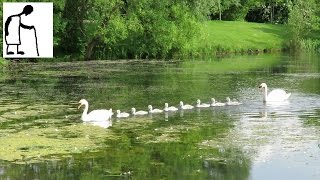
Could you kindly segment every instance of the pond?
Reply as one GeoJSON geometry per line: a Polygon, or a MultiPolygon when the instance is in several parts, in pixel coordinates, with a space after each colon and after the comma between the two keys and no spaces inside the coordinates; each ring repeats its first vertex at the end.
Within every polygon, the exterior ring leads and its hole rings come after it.
{"type": "Polygon", "coordinates": [[[144,179],[320,179],[320,55],[305,54],[296,55],[274,54],[264,55],[239,56],[214,59],[179,61],[104,61],[53,63],[27,63],[11,64],[3,70],[0,81],[0,179],[121,179],[125,178],[144,179]],[[77,109],[79,100],[85,98],[89,103],[89,111],[96,109],[111,109],[129,112],[133,106],[138,110],[146,110],[149,104],[162,109],[166,102],[177,107],[181,100],[189,104],[194,104],[198,98],[208,103],[212,97],[222,102],[228,97],[244,103],[238,106],[213,107],[133,117],[118,119],[113,116],[110,123],[83,123],[80,118],[83,109],[77,109]],[[264,104],[257,86],[264,81],[270,89],[280,88],[292,93],[288,102],[281,104],[264,104]]]}

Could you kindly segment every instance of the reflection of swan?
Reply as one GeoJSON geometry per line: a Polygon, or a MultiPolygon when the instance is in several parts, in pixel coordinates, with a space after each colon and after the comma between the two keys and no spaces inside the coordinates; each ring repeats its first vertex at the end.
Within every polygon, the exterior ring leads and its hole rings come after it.
{"type": "Polygon", "coordinates": [[[89,124],[94,126],[98,126],[103,128],[107,128],[111,126],[112,126],[112,121],[111,120],[109,121],[96,121],[88,122],[84,122],[85,124],[89,124]]]}
{"type": "Polygon", "coordinates": [[[272,91],[268,94],[267,95],[268,88],[267,90],[267,85],[264,83],[262,83],[259,87],[260,91],[261,90],[263,94],[263,102],[272,101],[283,101],[287,99],[288,99],[291,94],[292,93],[286,93],[284,90],[280,89],[276,89],[272,91]]]}
{"type": "Polygon", "coordinates": [[[227,100],[226,105],[232,106],[233,105],[238,105],[243,104],[237,101],[230,101],[232,100],[228,97],[225,99],[227,100]]]}
{"type": "Polygon", "coordinates": [[[184,110],[182,108],[179,112],[180,117],[183,117],[184,115],[184,110]]]}
{"type": "Polygon", "coordinates": [[[149,114],[150,113],[161,113],[164,111],[159,109],[154,109],[153,110],[152,105],[148,105],[149,114]]]}
{"type": "Polygon", "coordinates": [[[120,110],[117,110],[116,113],[117,113],[116,116],[118,118],[124,118],[129,117],[129,113],[123,112],[121,114],[120,110]]]}
{"type": "Polygon", "coordinates": [[[260,115],[261,119],[266,119],[268,115],[269,114],[265,111],[261,112],[259,112],[259,117],[260,115]]]}
{"type": "Polygon", "coordinates": [[[88,103],[89,102],[84,99],[82,99],[79,101],[80,105],[79,104],[78,109],[83,105],[85,106],[84,110],[82,114],[81,119],[86,122],[93,121],[106,121],[106,120],[110,119],[113,114],[111,109],[109,110],[101,109],[103,110],[95,110],[91,111],[88,115],[88,107],[89,107],[88,103]]]}
{"type": "Polygon", "coordinates": [[[173,106],[170,106],[169,108],[168,103],[165,103],[165,106],[164,111],[167,111],[165,112],[170,111],[176,111],[179,109],[173,106]]]}
{"type": "Polygon", "coordinates": [[[201,108],[210,107],[210,104],[202,103],[202,105],[200,99],[198,99],[197,102],[196,107],[201,108]]]}
{"type": "Polygon", "coordinates": [[[132,114],[135,115],[145,115],[149,113],[146,111],[135,111],[137,110],[133,107],[131,110],[132,114]]]}
{"type": "Polygon", "coordinates": [[[214,98],[211,98],[211,102],[210,106],[214,107],[215,106],[225,106],[225,103],[217,102],[216,101],[214,98]]]}
{"type": "Polygon", "coordinates": [[[180,109],[192,109],[195,107],[193,106],[188,104],[184,105],[184,104],[181,100],[180,102],[180,106],[179,104],[180,109]]]}

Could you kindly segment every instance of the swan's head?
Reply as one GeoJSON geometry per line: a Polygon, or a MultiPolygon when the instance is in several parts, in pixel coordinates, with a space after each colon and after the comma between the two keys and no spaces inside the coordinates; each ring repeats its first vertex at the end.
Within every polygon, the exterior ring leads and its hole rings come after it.
{"type": "Polygon", "coordinates": [[[226,97],[227,102],[231,102],[231,99],[228,97],[226,97]]]}
{"type": "Polygon", "coordinates": [[[211,102],[214,103],[215,103],[216,99],[215,101],[215,98],[211,98],[211,102]]]}
{"type": "Polygon", "coordinates": [[[148,110],[151,111],[152,109],[152,105],[148,105],[148,110]]]}
{"type": "Polygon", "coordinates": [[[260,84],[261,85],[257,88],[262,89],[266,89],[267,87],[266,83],[264,83],[260,84]]]}
{"type": "Polygon", "coordinates": [[[119,114],[120,114],[120,110],[116,110],[116,113],[119,114]]]}
{"type": "Polygon", "coordinates": [[[133,107],[132,109],[131,107],[131,112],[134,114],[136,111],[137,110],[133,107]]]}
{"type": "Polygon", "coordinates": [[[201,103],[200,99],[197,99],[197,104],[200,105],[201,103]]]}
{"type": "Polygon", "coordinates": [[[165,103],[165,108],[168,108],[168,103],[165,103]]]}
{"type": "Polygon", "coordinates": [[[88,106],[88,104],[87,100],[83,99],[82,98],[79,102],[80,106],[79,104],[78,109],[83,105],[88,106]]]}
{"type": "Polygon", "coordinates": [[[109,113],[110,111],[113,116],[113,112],[111,111],[113,111],[111,107],[109,110],[109,113]]]}

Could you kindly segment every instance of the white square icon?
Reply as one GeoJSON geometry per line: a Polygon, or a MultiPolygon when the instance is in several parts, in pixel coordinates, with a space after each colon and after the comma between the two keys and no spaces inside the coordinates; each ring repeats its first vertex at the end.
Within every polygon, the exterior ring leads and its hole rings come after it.
{"type": "Polygon", "coordinates": [[[30,2],[13,2],[15,3],[4,2],[3,5],[3,58],[53,58],[53,3],[46,3],[38,2],[40,3],[30,2]]]}

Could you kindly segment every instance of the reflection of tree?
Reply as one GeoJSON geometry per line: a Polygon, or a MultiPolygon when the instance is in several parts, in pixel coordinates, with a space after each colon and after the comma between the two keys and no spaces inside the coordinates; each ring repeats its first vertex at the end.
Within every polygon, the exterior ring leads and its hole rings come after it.
{"type": "Polygon", "coordinates": [[[320,109],[316,109],[315,108],[314,113],[312,113],[305,115],[300,115],[299,118],[303,119],[304,124],[306,124],[308,126],[314,127],[313,126],[319,127],[320,125],[319,116],[320,118],[320,109]]]}

